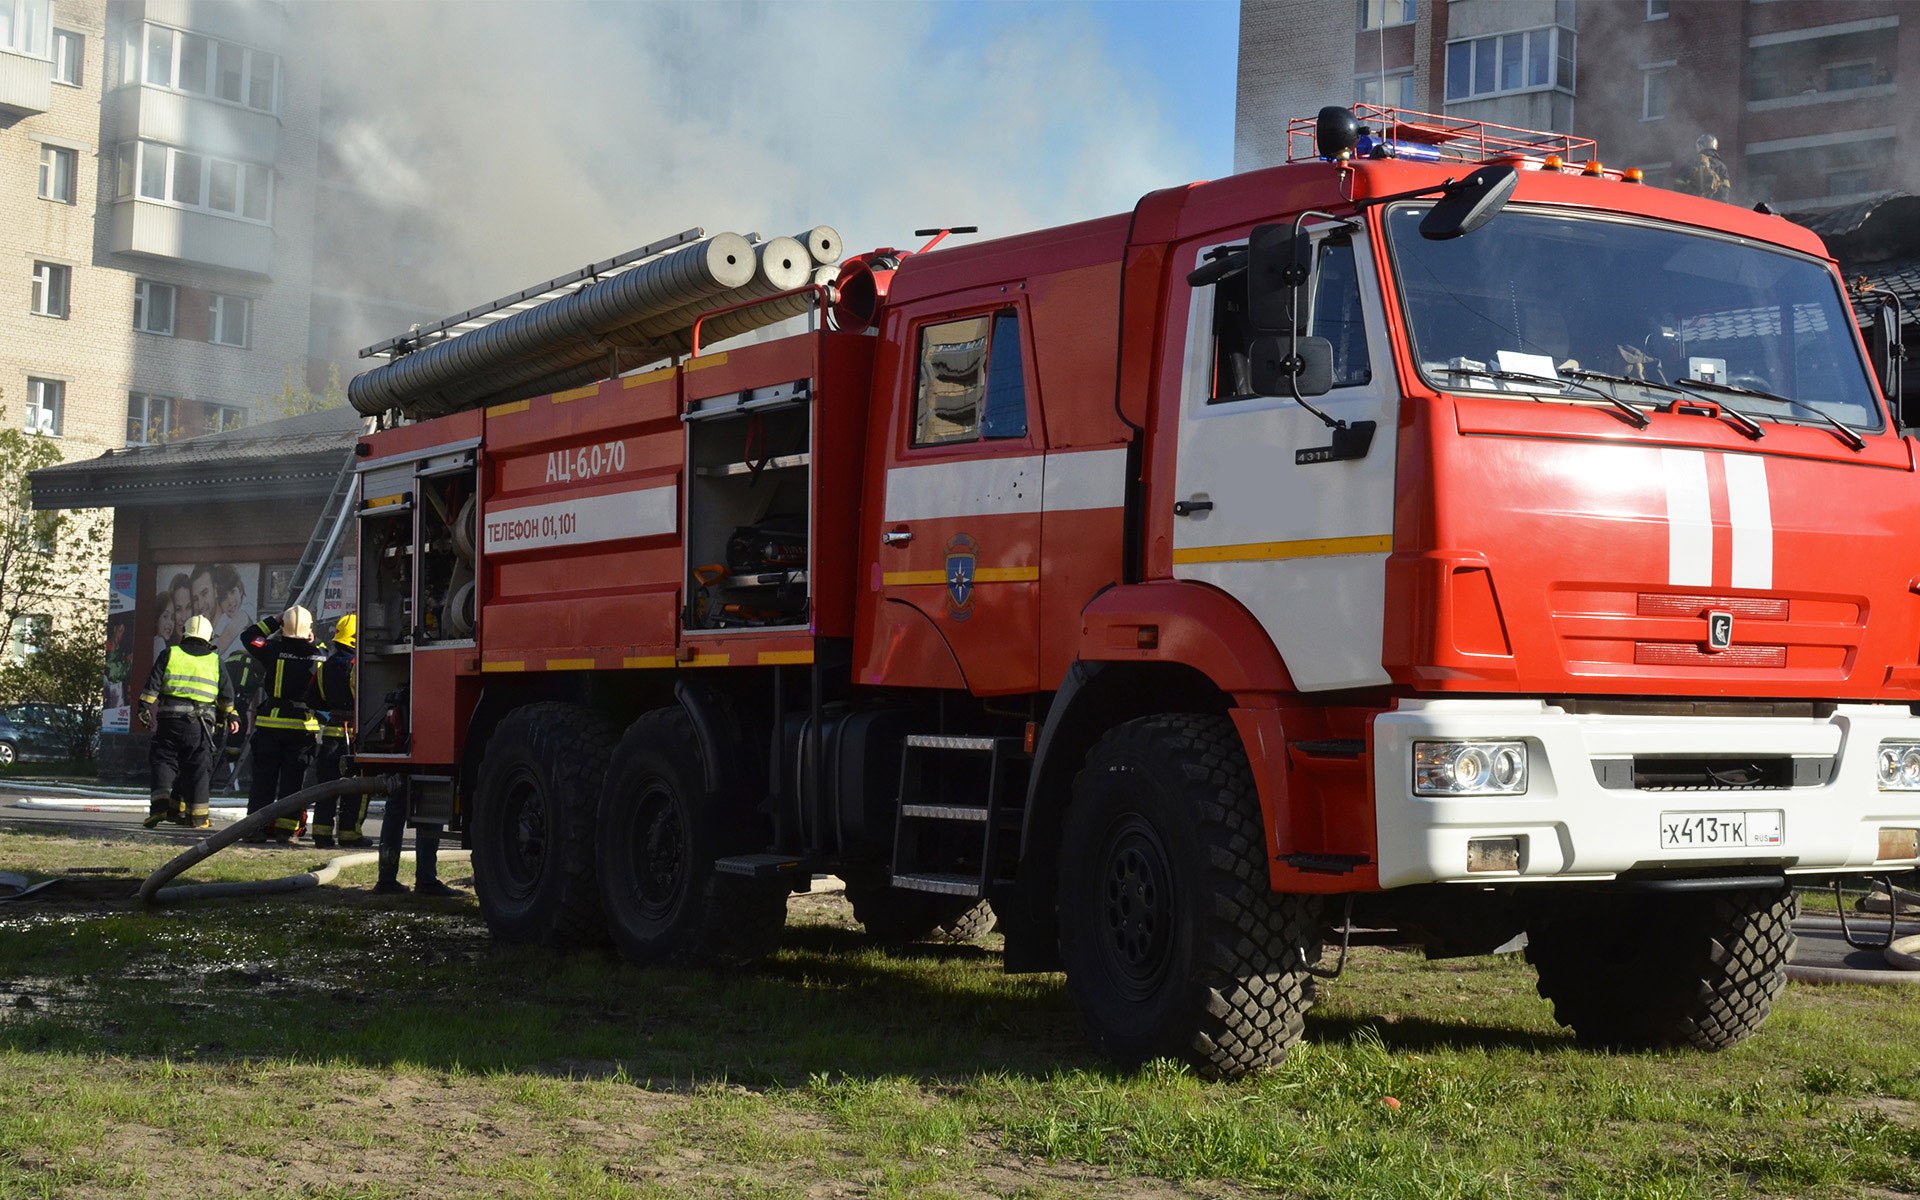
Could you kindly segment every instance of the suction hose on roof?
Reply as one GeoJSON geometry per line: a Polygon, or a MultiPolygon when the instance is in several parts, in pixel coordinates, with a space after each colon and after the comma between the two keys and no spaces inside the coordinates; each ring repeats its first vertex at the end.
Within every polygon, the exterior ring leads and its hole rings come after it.
{"type": "MultiPolygon", "coordinates": [[[[262,887],[254,884],[209,884],[162,890],[169,881],[242,838],[267,830],[277,818],[303,809],[323,799],[362,794],[392,794],[404,785],[401,776],[378,776],[335,780],[297,791],[202,840],[158,869],[143,882],[138,893],[141,902],[149,905],[190,896],[258,894],[262,887]]],[[[314,884],[276,880],[267,883],[286,885],[265,890],[292,890],[314,884]]],[[[300,875],[288,879],[298,881],[300,875]]]]}

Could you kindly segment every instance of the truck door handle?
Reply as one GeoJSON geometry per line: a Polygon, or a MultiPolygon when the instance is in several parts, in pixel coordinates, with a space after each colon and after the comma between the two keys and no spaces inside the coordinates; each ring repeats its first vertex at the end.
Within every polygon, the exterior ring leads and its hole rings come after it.
{"type": "Polygon", "coordinates": [[[1214,507],[1214,502],[1210,500],[1181,500],[1174,503],[1173,510],[1176,516],[1188,516],[1212,511],[1214,507]]]}
{"type": "Polygon", "coordinates": [[[911,542],[914,536],[911,531],[903,530],[890,530],[882,533],[882,543],[889,546],[903,546],[911,542]]]}

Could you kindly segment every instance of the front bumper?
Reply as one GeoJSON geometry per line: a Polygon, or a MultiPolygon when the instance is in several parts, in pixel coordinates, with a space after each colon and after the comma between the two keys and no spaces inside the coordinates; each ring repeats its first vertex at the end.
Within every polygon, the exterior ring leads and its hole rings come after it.
{"type": "Polygon", "coordinates": [[[1825,717],[1683,717],[1573,714],[1539,701],[1415,700],[1374,718],[1372,756],[1381,887],[1438,882],[1488,883],[1611,878],[1625,872],[1709,870],[1761,867],[1801,874],[1905,868],[1913,859],[1879,860],[1880,828],[1920,826],[1920,792],[1880,791],[1876,778],[1876,751],[1885,738],[1920,739],[1920,722],[1905,705],[1841,705],[1825,717]],[[1412,792],[1413,743],[1439,739],[1518,739],[1527,743],[1531,768],[1525,795],[1476,797],[1419,797],[1412,792]],[[1816,783],[1780,788],[1653,790],[1621,785],[1620,763],[1639,757],[1740,756],[1791,756],[1816,783]],[[1780,814],[1777,844],[1662,848],[1662,816],[1677,813],[1759,814],[1758,828],[1780,814]],[[1518,870],[1468,871],[1470,840],[1516,837],[1520,848],[1518,870]]]}

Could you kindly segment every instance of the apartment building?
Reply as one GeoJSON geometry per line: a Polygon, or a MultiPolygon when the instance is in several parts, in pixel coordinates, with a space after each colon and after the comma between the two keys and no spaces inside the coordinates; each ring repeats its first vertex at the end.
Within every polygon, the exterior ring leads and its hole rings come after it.
{"type": "MultiPolygon", "coordinates": [[[[310,339],[317,84],[285,51],[289,38],[287,10],[271,0],[0,0],[0,403],[4,419],[55,441],[67,461],[241,426],[279,413],[268,400],[282,391],[288,368],[304,374],[310,339]]],[[[105,599],[105,564],[88,562],[60,572],[68,591],[48,598],[50,607],[105,599]]]]}
{"type": "Polygon", "coordinates": [[[1901,102],[1900,89],[1920,86],[1920,8],[1901,0],[1243,0],[1236,140],[1237,171],[1284,160],[1287,118],[1311,115],[1324,104],[1380,103],[1533,129],[1594,137],[1608,165],[1640,166],[1650,182],[1671,184],[1690,162],[1703,135],[1715,137],[1741,203],[1767,202],[1787,213],[1838,207],[1895,191],[1920,191],[1912,151],[1920,134],[1920,106],[1901,102]]]}

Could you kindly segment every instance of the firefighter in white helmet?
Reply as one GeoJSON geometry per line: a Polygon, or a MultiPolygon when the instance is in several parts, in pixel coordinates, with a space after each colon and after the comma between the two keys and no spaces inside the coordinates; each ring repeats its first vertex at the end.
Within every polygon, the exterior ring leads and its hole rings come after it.
{"type": "MultiPolygon", "coordinates": [[[[310,680],[323,664],[326,653],[313,642],[311,613],[296,603],[277,617],[265,617],[244,634],[241,642],[263,668],[262,692],[251,747],[253,764],[248,804],[249,815],[300,789],[306,768],[313,756],[319,723],[306,701],[310,680]]],[[[305,814],[286,814],[275,820],[271,840],[290,844],[305,814]]]]}
{"type": "Polygon", "coordinates": [[[233,690],[211,645],[212,627],[206,616],[194,615],[186,621],[182,642],[168,648],[156,659],[140,697],[137,715],[140,725],[154,727],[149,743],[150,811],[144,822],[149,829],[168,819],[200,830],[211,827],[209,802],[215,720],[220,719],[232,733],[238,729],[233,690]]]}

